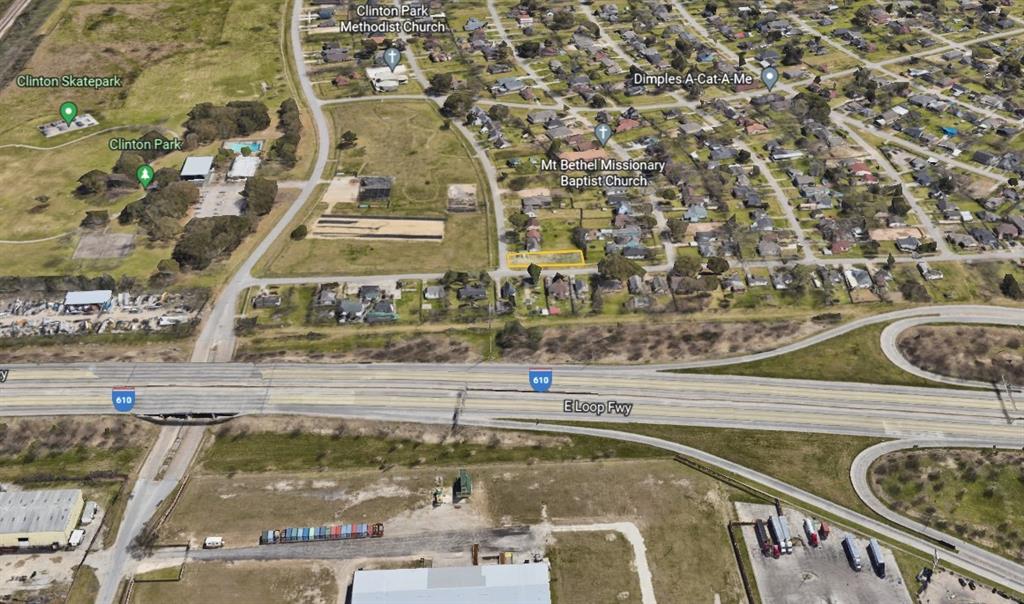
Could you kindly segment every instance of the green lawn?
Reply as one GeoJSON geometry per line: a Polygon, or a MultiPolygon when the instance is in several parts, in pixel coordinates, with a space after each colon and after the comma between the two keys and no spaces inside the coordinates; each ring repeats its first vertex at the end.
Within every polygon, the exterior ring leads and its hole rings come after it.
{"type": "MultiPolygon", "coordinates": [[[[388,207],[361,208],[338,205],[332,211],[336,214],[366,214],[389,217],[432,217],[446,219],[444,241],[420,241],[325,239],[309,238],[296,242],[287,237],[290,227],[270,252],[267,266],[261,271],[269,276],[332,274],[374,274],[478,270],[493,266],[495,243],[491,234],[487,185],[480,165],[471,159],[469,147],[456,130],[443,128],[444,121],[434,106],[424,101],[368,101],[341,105],[328,110],[334,129],[334,139],[349,129],[358,135],[354,148],[333,151],[332,165],[345,174],[392,176],[396,179],[388,207]],[[472,213],[446,214],[447,186],[455,183],[476,184],[480,210],[472,213]]],[[[312,223],[327,208],[314,198],[308,212],[300,214],[296,222],[312,223]]]]}
{"type": "Polygon", "coordinates": [[[1024,561],[1024,517],[1021,506],[1024,501],[1024,454],[1010,451],[929,449],[893,453],[877,460],[870,470],[872,486],[878,496],[890,507],[927,525],[977,543],[1006,557],[1024,561]]]}
{"type": "Polygon", "coordinates": [[[880,347],[880,335],[886,324],[878,324],[860,328],[812,346],[778,356],[751,362],[697,369],[673,370],[682,373],[752,376],[795,379],[808,379],[912,386],[935,387],[936,383],[910,374],[890,363],[880,347]]]}

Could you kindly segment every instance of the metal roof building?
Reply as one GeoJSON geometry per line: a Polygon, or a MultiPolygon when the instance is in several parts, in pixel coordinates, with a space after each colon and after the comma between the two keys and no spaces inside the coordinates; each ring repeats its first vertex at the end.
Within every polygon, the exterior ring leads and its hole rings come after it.
{"type": "Polygon", "coordinates": [[[48,489],[0,493],[0,547],[40,548],[53,546],[62,547],[66,546],[70,534],[77,524],[84,506],[82,491],[77,489],[48,489]]]}
{"type": "Polygon", "coordinates": [[[111,304],[112,298],[112,290],[88,290],[86,291],[72,291],[65,294],[64,305],[72,307],[95,306],[102,308],[107,308],[111,304]]]}
{"type": "Polygon", "coordinates": [[[244,156],[240,155],[235,158],[227,175],[227,179],[234,180],[245,179],[254,177],[261,163],[260,157],[254,156],[244,156]]]}
{"type": "Polygon", "coordinates": [[[205,180],[212,171],[214,158],[213,156],[189,156],[185,161],[180,172],[180,178],[183,180],[205,180]]]}
{"type": "Polygon", "coordinates": [[[353,584],[351,604],[550,604],[549,565],[546,560],[541,563],[412,569],[356,571],[353,584]]]}

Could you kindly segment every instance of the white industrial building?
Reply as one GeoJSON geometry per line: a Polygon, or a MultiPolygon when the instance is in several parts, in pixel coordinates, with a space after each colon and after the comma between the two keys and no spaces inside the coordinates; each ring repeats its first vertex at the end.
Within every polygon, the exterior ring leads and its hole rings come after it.
{"type": "Polygon", "coordinates": [[[0,493],[0,548],[51,548],[58,549],[67,546],[71,533],[75,529],[84,507],[82,491],[77,489],[48,489],[38,490],[7,492],[0,493]]]}
{"type": "Polygon", "coordinates": [[[356,571],[353,582],[351,604],[534,604],[551,604],[548,561],[538,563],[413,569],[356,571]]]}

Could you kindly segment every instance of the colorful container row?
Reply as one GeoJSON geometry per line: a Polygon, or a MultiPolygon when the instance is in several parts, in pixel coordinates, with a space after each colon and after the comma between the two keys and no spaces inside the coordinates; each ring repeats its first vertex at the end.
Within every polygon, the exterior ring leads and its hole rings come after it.
{"type": "Polygon", "coordinates": [[[277,530],[268,530],[263,532],[260,537],[260,544],[293,543],[300,542],[340,540],[383,537],[383,523],[377,523],[373,524],[361,523],[359,524],[344,524],[315,527],[286,528],[277,530]]]}

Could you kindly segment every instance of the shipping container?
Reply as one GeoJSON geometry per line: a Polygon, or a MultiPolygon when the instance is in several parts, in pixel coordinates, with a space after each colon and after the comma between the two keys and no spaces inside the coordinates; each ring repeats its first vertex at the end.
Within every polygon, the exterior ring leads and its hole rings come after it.
{"type": "Polygon", "coordinates": [[[763,555],[769,555],[771,552],[771,542],[767,532],[763,521],[759,519],[755,521],[754,529],[759,548],[763,555]]]}
{"type": "Polygon", "coordinates": [[[784,542],[784,538],[775,516],[768,516],[768,528],[773,542],[782,548],[784,542]]]}
{"type": "Polygon", "coordinates": [[[854,570],[858,572],[862,570],[862,562],[856,545],[851,536],[847,535],[842,541],[842,545],[848,559],[849,564],[854,570]]]}
{"type": "Polygon", "coordinates": [[[875,538],[870,538],[867,550],[869,559],[874,570],[879,577],[885,577],[885,561],[878,543],[875,538]]]}
{"type": "Polygon", "coordinates": [[[781,514],[778,518],[784,541],[783,548],[787,553],[792,553],[793,549],[792,542],[792,538],[786,517],[781,514]]]}

